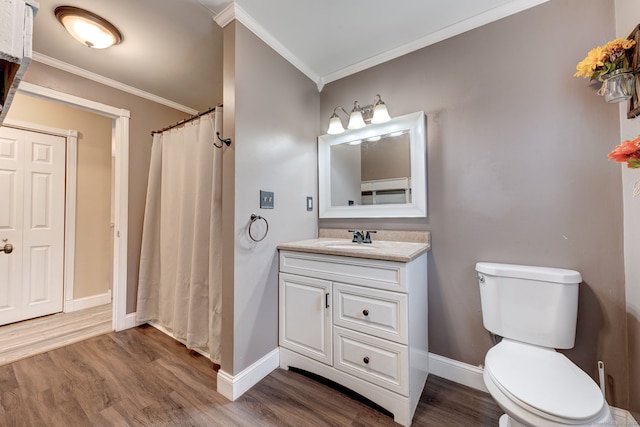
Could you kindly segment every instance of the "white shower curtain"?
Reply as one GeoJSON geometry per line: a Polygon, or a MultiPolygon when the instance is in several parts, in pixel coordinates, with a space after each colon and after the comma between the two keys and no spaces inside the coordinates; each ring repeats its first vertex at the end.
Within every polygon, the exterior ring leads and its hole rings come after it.
{"type": "Polygon", "coordinates": [[[139,322],[156,322],[168,330],[178,339],[186,343],[187,347],[207,352],[213,362],[219,363],[220,355],[221,309],[221,234],[222,150],[213,146],[221,122],[221,106],[215,111],[177,128],[154,135],[153,140],[142,240],[136,317],[139,322]]]}

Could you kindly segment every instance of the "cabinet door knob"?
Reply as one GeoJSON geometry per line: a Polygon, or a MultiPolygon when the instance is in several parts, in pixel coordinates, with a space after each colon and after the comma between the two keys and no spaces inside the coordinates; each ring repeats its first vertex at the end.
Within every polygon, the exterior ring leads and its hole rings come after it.
{"type": "Polygon", "coordinates": [[[369,311],[368,309],[364,309],[362,312],[364,316],[368,316],[369,315],[369,311]]]}
{"type": "Polygon", "coordinates": [[[364,357],[363,361],[365,364],[369,364],[370,359],[368,358],[370,357],[364,357]]]}

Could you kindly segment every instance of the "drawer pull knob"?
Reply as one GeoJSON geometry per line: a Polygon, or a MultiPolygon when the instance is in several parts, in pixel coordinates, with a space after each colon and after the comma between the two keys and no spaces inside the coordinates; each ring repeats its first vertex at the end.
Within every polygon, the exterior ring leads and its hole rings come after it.
{"type": "Polygon", "coordinates": [[[369,315],[369,311],[368,309],[364,309],[362,312],[364,316],[368,316],[369,315]]]}
{"type": "Polygon", "coordinates": [[[364,357],[363,361],[365,364],[369,364],[369,357],[364,357]]]}

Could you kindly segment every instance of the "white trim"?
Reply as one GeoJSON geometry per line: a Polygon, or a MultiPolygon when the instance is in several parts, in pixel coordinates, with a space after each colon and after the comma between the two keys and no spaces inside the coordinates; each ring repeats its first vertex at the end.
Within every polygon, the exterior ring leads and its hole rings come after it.
{"type": "Polygon", "coordinates": [[[636,427],[639,426],[629,411],[615,407],[609,406],[611,414],[614,420],[616,427],[636,427]]]}
{"type": "Polygon", "coordinates": [[[64,312],[67,313],[86,309],[111,303],[111,290],[109,290],[105,293],[76,299],[64,300],[64,312]]]}
{"type": "Polygon", "coordinates": [[[66,171],[65,223],[65,266],[64,277],[65,289],[64,298],[66,311],[66,300],[72,300],[74,294],[76,239],[76,224],[77,182],[77,174],[78,162],[77,149],[78,145],[77,140],[77,132],[74,131],[75,135],[71,138],[67,138],[67,147],[66,156],[67,158],[66,171]]]}
{"type": "Polygon", "coordinates": [[[488,390],[484,384],[482,368],[471,365],[441,356],[433,353],[429,353],[429,373],[448,380],[488,393],[488,390]]]}
{"type": "Polygon", "coordinates": [[[99,83],[131,94],[172,108],[193,115],[199,112],[194,109],[147,92],[100,75],[53,58],[37,52],[33,52],[33,60],[38,62],[61,70],[99,83]]]}
{"type": "Polygon", "coordinates": [[[128,246],[128,210],[129,154],[129,117],[119,117],[113,121],[113,136],[115,144],[115,167],[114,228],[114,255],[113,263],[114,275],[114,306],[113,327],[115,331],[126,329],[127,290],[128,246]]]}
{"type": "Polygon", "coordinates": [[[219,370],[217,376],[217,392],[221,394],[229,400],[234,401],[269,374],[274,370],[279,367],[279,347],[272,351],[241,372],[234,376],[229,374],[222,370],[219,370]]]}
{"type": "Polygon", "coordinates": [[[72,107],[79,108],[83,110],[112,118],[126,117],[130,117],[130,111],[114,107],[94,101],[72,95],[41,86],[36,85],[28,82],[22,81],[19,86],[19,92],[30,95],[41,99],[50,100],[72,107]]]}
{"type": "Polygon", "coordinates": [[[245,11],[235,2],[232,2],[213,18],[218,25],[223,28],[235,19],[241,23],[246,27],[254,34],[315,83],[321,82],[320,76],[311,69],[273,36],[257,21],[245,11]]]}
{"type": "Polygon", "coordinates": [[[639,427],[640,425],[635,419],[629,411],[611,406],[610,407],[611,413],[616,423],[616,426],[623,427],[639,427]]]}
{"type": "Polygon", "coordinates": [[[112,288],[113,294],[113,312],[112,321],[113,329],[117,331],[127,329],[128,322],[126,311],[127,277],[128,208],[128,181],[129,159],[129,122],[130,112],[125,109],[121,109],[25,82],[21,82],[18,89],[22,93],[95,113],[113,119],[112,136],[116,147],[115,160],[115,209],[113,280],[112,288]]]}
{"type": "MultiPolygon", "coordinates": [[[[299,70],[317,84],[318,90],[321,91],[325,84],[335,81],[412,52],[471,30],[549,1],[550,0],[516,0],[458,22],[421,38],[349,66],[321,76],[314,71],[304,62],[284,46],[259,23],[236,3],[232,2],[214,17],[214,21],[223,28],[235,19],[242,23],[246,27],[299,70]]],[[[38,60],[35,51],[33,60],[38,60]]]]}
{"type": "Polygon", "coordinates": [[[76,130],[58,128],[52,127],[45,125],[28,122],[9,118],[6,118],[3,122],[2,126],[6,126],[25,130],[30,131],[34,131],[44,133],[51,135],[65,137],[65,138],[72,137],[77,139],[78,133],[76,130]]]}
{"type": "Polygon", "coordinates": [[[124,326],[121,330],[127,329],[131,328],[136,327],[144,323],[145,322],[138,322],[136,319],[136,312],[126,314],[124,322],[124,326]]]}
{"type": "Polygon", "coordinates": [[[513,1],[480,14],[461,21],[391,50],[325,75],[317,82],[320,89],[326,84],[343,78],[415,51],[474,29],[487,24],[520,12],[546,2],[550,0],[520,0],[513,1]]]}

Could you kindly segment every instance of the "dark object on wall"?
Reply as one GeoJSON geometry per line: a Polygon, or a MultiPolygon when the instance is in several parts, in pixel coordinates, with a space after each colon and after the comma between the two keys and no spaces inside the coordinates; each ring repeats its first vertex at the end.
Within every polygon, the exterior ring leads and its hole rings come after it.
{"type": "Polygon", "coordinates": [[[638,80],[638,74],[640,71],[640,50],[639,46],[640,42],[640,26],[638,24],[628,37],[628,39],[636,40],[636,45],[635,45],[631,55],[630,62],[636,81],[634,92],[632,97],[628,102],[628,109],[627,118],[632,119],[640,115],[640,103],[639,99],[640,83],[638,80]]]}

